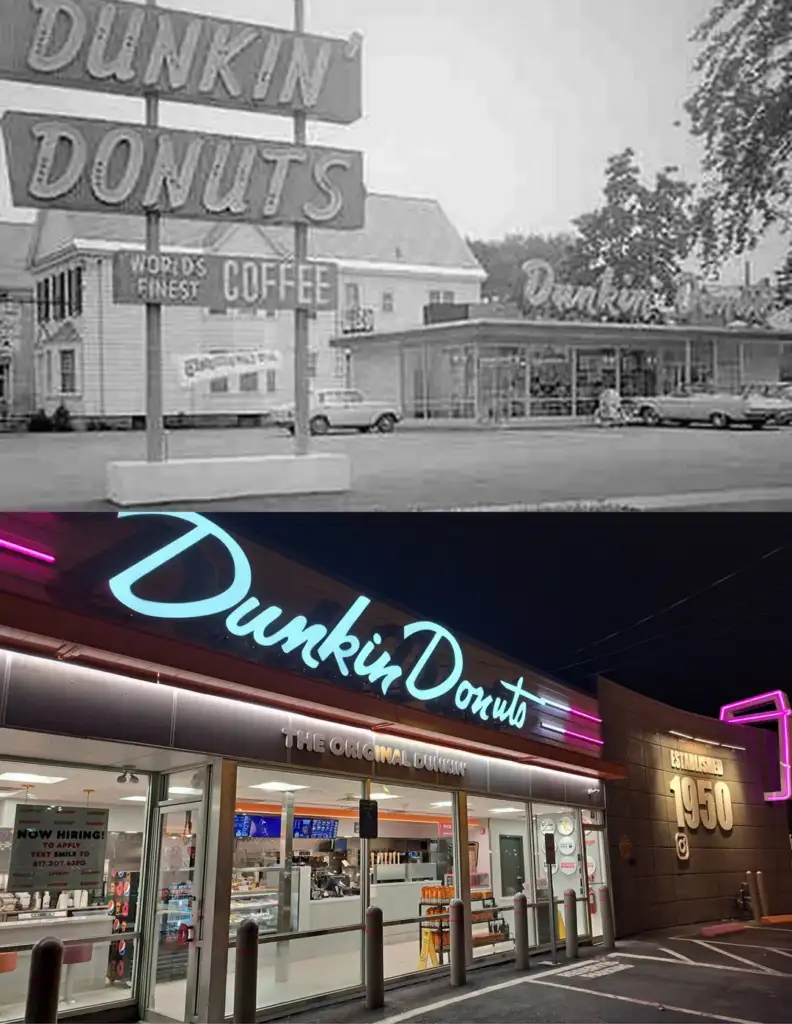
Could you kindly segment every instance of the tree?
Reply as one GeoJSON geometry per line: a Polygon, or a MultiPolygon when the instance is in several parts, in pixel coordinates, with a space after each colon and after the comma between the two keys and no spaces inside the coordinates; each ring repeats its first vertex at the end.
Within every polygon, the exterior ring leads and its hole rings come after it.
{"type": "Polygon", "coordinates": [[[630,148],[608,159],[605,172],[604,205],[577,218],[573,223],[577,230],[577,237],[562,262],[559,272],[569,283],[585,286],[595,285],[606,269],[612,269],[617,282],[657,291],[668,303],[672,302],[684,261],[693,249],[697,235],[696,204],[693,187],[675,177],[676,168],[668,167],[657,173],[653,188],[643,184],[634,151],[630,148]]]}
{"type": "Polygon", "coordinates": [[[776,272],[775,289],[776,295],[779,305],[783,308],[792,307],[792,247],[788,253],[786,258],[780,269],[776,272]]]}
{"type": "Polygon", "coordinates": [[[523,283],[521,269],[526,260],[533,258],[545,259],[553,266],[558,265],[573,240],[571,234],[561,234],[545,236],[534,234],[526,235],[513,232],[500,241],[484,241],[468,239],[468,244],[476,257],[488,274],[482,288],[483,298],[500,302],[520,302],[523,283]]]}
{"type": "Polygon", "coordinates": [[[750,250],[772,224],[788,227],[792,222],[792,6],[789,0],[719,0],[691,38],[703,47],[694,65],[702,80],[685,105],[693,135],[704,141],[705,187],[698,213],[699,238],[706,266],[713,268],[726,258],[750,250]]]}

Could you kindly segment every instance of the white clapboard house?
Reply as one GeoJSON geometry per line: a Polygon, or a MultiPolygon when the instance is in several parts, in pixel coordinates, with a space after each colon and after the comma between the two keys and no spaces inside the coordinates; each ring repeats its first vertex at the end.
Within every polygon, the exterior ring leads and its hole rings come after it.
{"type": "MultiPolygon", "coordinates": [[[[35,373],[35,406],[51,413],[63,403],[77,426],[143,426],[145,411],[145,307],[113,303],[112,252],[121,249],[144,249],[144,222],[132,217],[47,211],[39,214],[30,246],[29,266],[36,288],[35,373]]],[[[350,356],[344,347],[330,346],[331,339],[350,333],[401,330],[422,325],[424,307],[432,303],[474,303],[479,301],[481,284],[486,275],[437,201],[375,194],[367,197],[366,226],[362,231],[311,231],[309,256],[338,263],[339,301],[337,312],[317,313],[310,323],[310,370],[314,388],[343,386],[349,382],[350,356]]],[[[269,409],[290,400],[293,393],[293,313],[163,307],[164,412],[169,422],[227,425],[258,421],[269,409]],[[235,372],[184,385],[182,368],[190,357],[243,351],[278,352],[279,357],[260,370],[235,372]]],[[[165,220],[162,231],[163,252],[181,251],[282,259],[294,250],[292,229],[165,220]]]]}

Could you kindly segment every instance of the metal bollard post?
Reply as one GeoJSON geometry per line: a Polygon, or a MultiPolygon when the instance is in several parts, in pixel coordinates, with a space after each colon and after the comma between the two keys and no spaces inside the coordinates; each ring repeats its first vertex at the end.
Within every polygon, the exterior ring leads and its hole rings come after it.
{"type": "Polygon", "coordinates": [[[26,1024],[57,1024],[59,994],[64,948],[63,943],[58,939],[49,937],[39,940],[33,948],[31,957],[27,996],[24,1020],[26,1024]]]}
{"type": "Polygon", "coordinates": [[[465,918],[463,901],[456,898],[451,900],[449,905],[450,963],[451,987],[465,986],[466,982],[465,918]]]}
{"type": "Polygon", "coordinates": [[[514,927],[515,961],[517,970],[528,970],[530,966],[527,899],[525,893],[518,893],[514,899],[514,927]]]}
{"type": "Polygon", "coordinates": [[[259,924],[253,919],[248,919],[243,921],[237,929],[234,989],[233,1020],[234,1024],[255,1024],[257,1003],[257,983],[259,924]]]}
{"type": "Polygon", "coordinates": [[[599,890],[599,902],[602,921],[602,949],[611,949],[615,948],[615,943],[614,926],[610,892],[608,886],[602,886],[599,890]]]}
{"type": "Polygon", "coordinates": [[[365,974],[366,1010],[372,1010],[383,1008],[385,1000],[384,992],[385,988],[384,970],[383,913],[381,908],[376,906],[369,906],[366,911],[365,924],[365,974]]]}
{"type": "Polygon", "coordinates": [[[566,936],[566,955],[567,959],[576,959],[578,954],[577,911],[577,895],[574,889],[567,889],[564,895],[564,920],[566,936]]]}
{"type": "Polygon", "coordinates": [[[750,893],[752,914],[755,923],[760,923],[762,914],[760,903],[760,898],[756,879],[752,871],[746,871],[746,879],[750,893]]]}
{"type": "Polygon", "coordinates": [[[761,917],[770,916],[770,913],[764,876],[763,871],[759,870],[756,873],[756,881],[759,898],[761,917]]]}

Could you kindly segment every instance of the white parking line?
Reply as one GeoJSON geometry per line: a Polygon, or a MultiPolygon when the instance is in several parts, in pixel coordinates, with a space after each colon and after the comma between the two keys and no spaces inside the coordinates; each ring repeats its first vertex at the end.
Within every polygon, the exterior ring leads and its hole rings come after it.
{"type": "Polygon", "coordinates": [[[687,957],[680,953],[676,951],[669,948],[663,947],[659,947],[662,951],[668,953],[673,957],[686,962],[692,962],[691,958],[687,957]]]}
{"type": "Polygon", "coordinates": [[[769,973],[782,977],[792,977],[792,974],[775,971],[770,972],[756,967],[748,968],[740,967],[730,964],[721,964],[698,961],[673,959],[643,954],[636,954],[624,952],[617,952],[610,955],[626,958],[659,962],[673,965],[715,969],[739,973],[748,973],[765,976],[769,973]]]}
{"type": "Polygon", "coordinates": [[[716,940],[712,940],[712,945],[723,945],[734,946],[740,948],[746,948],[764,951],[771,951],[787,957],[792,958],[792,951],[780,949],[781,948],[754,944],[730,942],[728,943],[721,943],[716,940]]]}
{"type": "Polygon", "coordinates": [[[578,992],[593,996],[659,1009],[706,1019],[727,1022],[727,1024],[760,1024],[758,1022],[727,1016],[712,1012],[704,1012],[696,1010],[614,994],[556,982],[546,981],[538,978],[530,980],[532,984],[578,992]]]}
{"type": "Polygon", "coordinates": [[[723,955],[748,965],[765,973],[777,975],[783,973],[756,963],[749,959],[730,952],[711,943],[698,939],[691,939],[690,941],[723,955]]]}
{"type": "MultiPolygon", "coordinates": [[[[466,1001],[533,981],[531,977],[523,975],[517,978],[480,989],[471,991],[408,1010],[378,1022],[378,1024],[400,1024],[417,1016],[433,1012],[458,1003],[466,1001]]],[[[558,974],[569,969],[571,965],[567,963],[551,970],[540,972],[542,978],[558,974]]],[[[589,963],[603,963],[608,958],[604,956],[591,959],[589,963]]]]}

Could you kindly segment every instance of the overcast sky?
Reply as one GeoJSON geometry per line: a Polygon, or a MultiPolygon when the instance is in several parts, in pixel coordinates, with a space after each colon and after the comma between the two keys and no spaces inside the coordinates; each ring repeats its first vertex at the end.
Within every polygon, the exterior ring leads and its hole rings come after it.
{"type": "MultiPolygon", "coordinates": [[[[692,65],[696,50],[687,40],[714,0],[496,0],[486,5],[477,0],[306,0],[307,29],[316,33],[345,36],[359,30],[364,36],[364,119],[353,127],[309,126],[309,141],[360,149],[365,153],[367,187],[372,191],[437,198],[463,234],[493,239],[511,231],[555,231],[567,229],[571,218],[599,204],[606,158],[631,145],[649,179],[664,165],[676,165],[690,181],[698,178],[700,152],[686,131],[683,103],[695,84],[692,65]]],[[[142,101],[3,83],[0,108],[81,114],[131,121],[142,120],[142,101]]],[[[162,105],[162,122],[175,126],[273,138],[289,138],[289,120],[177,105],[162,105]]],[[[292,0],[171,0],[168,6],[282,26],[291,25],[292,0]]],[[[781,263],[786,242],[775,235],[752,258],[756,278],[770,273],[781,263]]],[[[0,217],[22,216],[11,208],[4,165],[0,167],[0,217]]],[[[733,281],[740,275],[739,264],[733,264],[723,276],[733,281]]]]}

